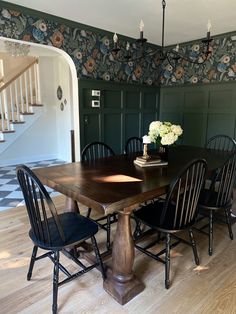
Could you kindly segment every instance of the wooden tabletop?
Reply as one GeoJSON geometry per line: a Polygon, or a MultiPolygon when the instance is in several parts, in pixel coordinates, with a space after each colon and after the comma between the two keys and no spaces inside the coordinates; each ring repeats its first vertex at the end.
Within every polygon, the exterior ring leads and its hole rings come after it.
{"type": "Polygon", "coordinates": [[[95,162],[78,162],[38,169],[33,170],[43,183],[69,197],[86,205],[106,214],[117,211],[164,194],[165,194],[171,180],[175,177],[182,167],[195,158],[205,158],[208,163],[209,170],[215,169],[221,165],[224,160],[228,157],[228,154],[202,148],[184,146],[172,147],[169,152],[169,166],[141,168],[133,163],[134,156],[129,157],[122,155],[99,160],[95,162]]]}

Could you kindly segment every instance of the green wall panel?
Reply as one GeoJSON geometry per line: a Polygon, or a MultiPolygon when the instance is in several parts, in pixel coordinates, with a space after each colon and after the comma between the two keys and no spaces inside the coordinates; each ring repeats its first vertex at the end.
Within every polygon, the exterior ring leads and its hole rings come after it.
{"type": "Polygon", "coordinates": [[[148,132],[149,125],[153,120],[157,120],[159,116],[159,88],[150,86],[122,84],[99,81],[87,81],[79,81],[79,101],[80,105],[79,109],[80,117],[80,133],[81,147],[90,142],[96,140],[103,141],[112,147],[116,153],[123,153],[126,140],[132,136],[142,136],[148,132]],[[100,104],[100,108],[93,108],[91,103],[92,99],[99,99],[99,97],[92,96],[92,90],[101,90],[100,104]]]}
{"type": "Polygon", "coordinates": [[[165,93],[161,94],[161,102],[163,105],[165,109],[165,111],[177,111],[182,110],[182,108],[184,104],[184,95],[181,88],[180,89],[176,91],[176,87],[174,92],[174,87],[173,90],[169,88],[165,93]]]}
{"type": "Polygon", "coordinates": [[[207,129],[206,140],[216,134],[225,134],[234,137],[235,122],[235,118],[234,115],[228,114],[223,114],[219,113],[213,114],[212,113],[208,115],[208,122],[207,129]]]}
{"type": "Polygon", "coordinates": [[[119,109],[120,109],[121,105],[121,91],[119,90],[103,90],[102,93],[104,108],[119,109]]]}
{"type": "Polygon", "coordinates": [[[119,154],[122,148],[121,137],[121,115],[119,114],[104,114],[104,120],[103,125],[104,129],[103,130],[103,134],[104,142],[110,146],[112,147],[116,154],[119,154]]]}
{"type": "Polygon", "coordinates": [[[143,94],[143,108],[146,109],[155,109],[157,104],[156,105],[157,100],[156,95],[155,93],[145,92],[143,94]]]}
{"type": "Polygon", "coordinates": [[[208,105],[208,97],[207,93],[201,90],[195,90],[197,91],[193,91],[187,92],[185,93],[184,106],[184,110],[194,111],[198,111],[197,112],[201,109],[204,110],[208,105]]]}
{"type": "Polygon", "coordinates": [[[83,124],[82,122],[83,127],[81,130],[81,149],[88,143],[94,141],[101,140],[101,126],[100,128],[101,122],[100,124],[101,116],[98,114],[87,114],[83,115],[83,124]],[[86,141],[84,140],[85,138],[86,140],[86,141]]]}
{"type": "Polygon", "coordinates": [[[194,86],[169,87],[161,88],[160,105],[160,119],[168,121],[182,125],[184,132],[182,139],[183,144],[199,146],[204,146],[207,140],[212,136],[219,134],[225,134],[236,137],[236,127],[235,123],[236,119],[236,82],[232,83],[228,83],[209,84],[194,86]]]}
{"type": "Polygon", "coordinates": [[[144,134],[141,134],[140,125],[140,118],[139,113],[133,113],[129,114],[125,114],[124,117],[124,138],[125,142],[129,137],[136,136],[140,137],[140,136],[144,134]]]}
{"type": "Polygon", "coordinates": [[[140,92],[138,91],[126,91],[124,94],[124,108],[131,109],[139,109],[140,107],[140,92]]]}
{"type": "Polygon", "coordinates": [[[181,126],[182,122],[182,113],[178,112],[162,112],[160,116],[160,120],[163,121],[169,121],[175,124],[180,124],[181,126]]]}
{"type": "Polygon", "coordinates": [[[190,113],[186,113],[183,117],[183,127],[184,131],[182,140],[185,145],[202,146],[204,146],[205,140],[205,128],[206,122],[203,114],[190,113]]]}
{"type": "MultiPolygon", "coordinates": [[[[226,85],[226,89],[225,90],[219,89],[221,90],[211,90],[209,93],[209,109],[212,109],[212,111],[219,111],[223,112],[227,111],[231,111],[233,106],[233,91],[232,89],[228,89],[226,85]]],[[[236,105],[234,99],[234,106],[236,105]]]]}

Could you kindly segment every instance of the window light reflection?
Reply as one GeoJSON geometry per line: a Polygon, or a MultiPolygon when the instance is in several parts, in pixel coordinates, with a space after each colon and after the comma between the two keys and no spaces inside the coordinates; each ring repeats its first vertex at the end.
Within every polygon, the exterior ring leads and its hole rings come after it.
{"type": "Polygon", "coordinates": [[[114,183],[121,182],[119,183],[132,182],[141,182],[142,180],[137,178],[125,175],[119,174],[115,175],[105,176],[93,177],[94,182],[95,181],[105,183],[114,183]]]}

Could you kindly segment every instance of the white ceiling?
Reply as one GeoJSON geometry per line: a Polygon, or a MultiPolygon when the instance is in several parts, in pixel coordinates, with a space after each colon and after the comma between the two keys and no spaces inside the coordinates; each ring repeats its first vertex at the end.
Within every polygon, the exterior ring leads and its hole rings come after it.
{"type": "MultiPolygon", "coordinates": [[[[107,30],[135,38],[139,37],[139,24],[141,17],[144,22],[144,34],[148,41],[157,44],[161,44],[162,6],[162,0],[68,0],[56,0],[52,1],[48,0],[39,0],[35,1],[29,0],[11,0],[7,2],[13,3],[58,16],[63,17],[78,22],[107,30]]],[[[166,0],[166,8],[165,45],[179,43],[204,37],[206,33],[206,25],[209,18],[211,20],[212,28],[211,34],[215,35],[236,30],[236,0],[166,0]]]]}

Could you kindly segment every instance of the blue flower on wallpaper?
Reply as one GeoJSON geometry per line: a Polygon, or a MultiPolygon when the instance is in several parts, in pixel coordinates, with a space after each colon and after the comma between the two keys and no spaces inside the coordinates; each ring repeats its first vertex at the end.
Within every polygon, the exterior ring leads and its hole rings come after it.
{"type": "MultiPolygon", "coordinates": [[[[132,62],[124,63],[119,62],[118,57],[111,51],[113,43],[113,33],[109,36],[84,29],[77,27],[73,27],[51,20],[39,18],[35,15],[28,15],[1,7],[0,14],[1,36],[39,43],[53,46],[62,49],[70,55],[74,62],[77,69],[78,78],[97,79],[109,81],[136,83],[151,85],[172,85],[205,83],[235,80],[236,74],[236,35],[216,37],[211,43],[210,50],[213,52],[208,57],[205,63],[197,66],[185,60],[178,60],[172,66],[165,61],[162,65],[159,57],[159,53],[154,51],[152,47],[147,45],[146,49],[149,54],[139,60],[140,52],[136,42],[130,42],[130,52],[138,59],[132,62]]],[[[201,61],[201,46],[197,41],[196,43],[186,44],[181,45],[180,52],[188,56],[193,61],[201,61]]],[[[120,40],[119,45],[124,52],[127,42],[120,40]]]]}
{"type": "Polygon", "coordinates": [[[222,63],[219,63],[217,66],[217,70],[220,72],[225,72],[227,67],[226,68],[226,64],[222,63]]]}
{"type": "Polygon", "coordinates": [[[40,42],[44,40],[44,36],[43,32],[38,29],[34,28],[33,29],[32,34],[35,39],[40,42]]]}

